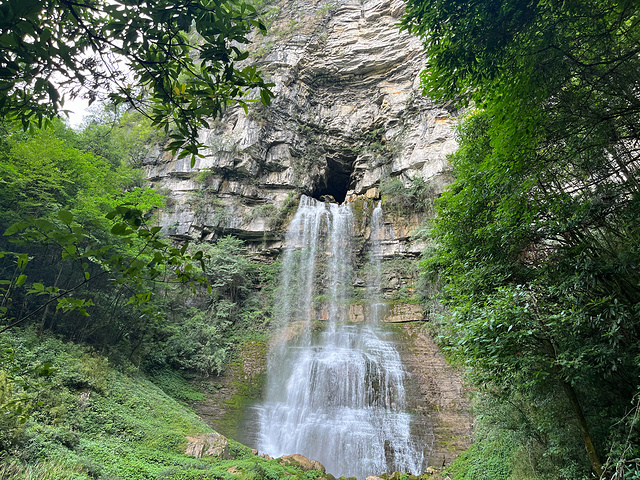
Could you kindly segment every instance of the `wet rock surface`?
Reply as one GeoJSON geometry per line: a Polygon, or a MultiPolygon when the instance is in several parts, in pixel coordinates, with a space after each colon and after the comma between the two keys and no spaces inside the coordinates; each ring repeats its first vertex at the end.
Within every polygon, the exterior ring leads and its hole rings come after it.
{"type": "Polygon", "coordinates": [[[213,428],[225,435],[249,446],[255,446],[255,438],[256,430],[253,419],[247,411],[248,407],[261,396],[266,372],[267,350],[265,342],[259,341],[250,341],[241,346],[236,357],[222,375],[204,378],[198,381],[199,387],[204,387],[205,401],[197,403],[194,407],[202,419],[213,428]]]}
{"type": "Polygon", "coordinates": [[[427,416],[432,426],[434,436],[428,465],[438,468],[449,465],[459,454],[470,446],[472,440],[473,422],[461,377],[446,361],[439,348],[425,328],[422,322],[400,324],[405,337],[405,348],[400,352],[406,369],[413,378],[412,384],[419,389],[419,395],[424,401],[421,407],[422,414],[427,416]]]}

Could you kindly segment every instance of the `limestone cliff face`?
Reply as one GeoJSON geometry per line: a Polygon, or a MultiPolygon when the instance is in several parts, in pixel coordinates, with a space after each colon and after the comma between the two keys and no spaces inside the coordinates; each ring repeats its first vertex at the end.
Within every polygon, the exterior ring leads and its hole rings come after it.
{"type": "Polygon", "coordinates": [[[168,234],[205,239],[231,232],[261,247],[278,246],[286,214],[295,206],[300,192],[317,198],[329,194],[339,201],[364,196],[376,199],[381,179],[397,177],[406,182],[419,176],[439,187],[446,182],[446,155],[456,149],[453,134],[454,112],[421,96],[418,77],[425,64],[420,40],[400,31],[397,24],[405,8],[401,0],[336,1],[314,0],[279,0],[267,13],[271,34],[254,38],[252,60],[274,84],[275,99],[269,108],[257,103],[245,114],[241,108],[232,108],[208,130],[201,131],[202,138],[209,147],[192,169],[189,160],[160,156],[146,162],[148,177],[171,193],[169,204],[160,221],[168,234]]]}

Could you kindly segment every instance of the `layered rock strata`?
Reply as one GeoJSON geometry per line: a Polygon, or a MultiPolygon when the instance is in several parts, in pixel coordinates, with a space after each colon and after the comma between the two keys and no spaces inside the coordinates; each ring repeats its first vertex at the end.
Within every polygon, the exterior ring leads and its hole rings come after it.
{"type": "Polygon", "coordinates": [[[425,400],[418,412],[426,416],[433,429],[434,440],[430,448],[429,465],[439,468],[449,465],[459,454],[470,446],[472,440],[473,418],[469,411],[470,405],[464,393],[464,386],[461,376],[446,361],[437,345],[420,323],[407,323],[400,326],[405,336],[404,347],[400,352],[405,367],[412,378],[411,385],[420,391],[415,393],[425,400]]]}
{"type": "Polygon", "coordinates": [[[192,168],[189,160],[160,155],[148,159],[145,166],[150,179],[169,193],[169,202],[160,219],[165,232],[173,236],[207,239],[230,232],[258,246],[278,246],[286,216],[296,204],[300,193],[319,198],[327,194],[339,201],[378,197],[381,180],[397,177],[406,183],[417,176],[433,182],[438,188],[448,180],[446,157],[456,146],[453,134],[454,110],[434,104],[420,94],[419,77],[424,61],[419,40],[399,30],[397,24],[404,10],[404,2],[397,0],[340,1],[282,0],[268,7],[266,17],[271,26],[268,36],[255,36],[251,59],[275,85],[273,103],[269,108],[255,102],[246,114],[241,108],[232,108],[200,136],[208,147],[192,168]]]}

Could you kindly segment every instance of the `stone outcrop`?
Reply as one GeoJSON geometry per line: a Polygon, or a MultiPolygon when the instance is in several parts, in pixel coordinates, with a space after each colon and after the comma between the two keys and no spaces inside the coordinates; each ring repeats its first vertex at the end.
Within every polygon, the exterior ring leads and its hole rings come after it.
{"type": "Polygon", "coordinates": [[[225,460],[230,458],[227,439],[222,435],[216,432],[214,432],[195,437],[186,437],[188,442],[185,452],[185,454],[197,458],[202,458],[202,455],[216,457],[225,460]]]}
{"type": "Polygon", "coordinates": [[[209,386],[204,391],[206,400],[195,405],[198,414],[204,421],[217,431],[244,444],[256,446],[256,436],[255,420],[251,416],[246,407],[261,396],[266,373],[267,355],[267,346],[265,342],[253,340],[243,343],[238,349],[239,355],[232,361],[223,374],[202,379],[209,386]]]}
{"type": "Polygon", "coordinates": [[[299,454],[283,455],[279,460],[282,464],[287,465],[287,464],[296,466],[300,467],[304,471],[315,470],[319,470],[325,473],[325,468],[320,462],[313,460],[309,459],[303,455],[299,454]]]}
{"type": "Polygon", "coordinates": [[[472,439],[473,421],[466,398],[461,377],[446,361],[435,342],[420,323],[407,323],[401,325],[405,336],[404,350],[400,352],[405,366],[412,378],[412,385],[419,390],[419,395],[425,402],[420,408],[422,414],[427,416],[433,429],[434,441],[430,451],[429,464],[437,468],[449,465],[460,453],[470,446],[472,439]]]}
{"type": "MultiPolygon", "coordinates": [[[[455,110],[436,105],[420,94],[419,75],[425,64],[420,41],[404,32],[400,34],[397,24],[405,9],[402,0],[344,0],[337,2],[322,0],[279,0],[269,11],[270,32],[266,37],[256,36],[251,60],[273,81],[275,97],[270,107],[255,103],[246,114],[239,108],[231,108],[207,130],[201,131],[201,138],[209,146],[192,168],[189,158],[179,159],[163,155],[148,159],[145,166],[149,178],[169,193],[169,201],[161,216],[162,227],[170,235],[206,239],[225,233],[233,233],[262,248],[278,247],[285,219],[301,192],[317,198],[329,194],[338,200],[362,198],[373,200],[379,198],[381,180],[396,177],[407,183],[416,176],[428,180],[439,188],[448,181],[446,155],[456,148],[453,132],[455,110]]],[[[395,243],[401,241],[402,235],[396,235],[395,243]]]]}
{"type": "MultiPolygon", "coordinates": [[[[422,305],[414,304],[397,304],[389,307],[386,310],[383,317],[383,321],[387,323],[399,323],[414,322],[423,320],[424,318],[422,305]]],[[[349,320],[353,322],[361,322],[366,320],[367,316],[366,310],[367,306],[363,304],[351,304],[349,311],[349,320]]]]}
{"type": "Polygon", "coordinates": [[[390,323],[402,323],[420,321],[424,318],[422,305],[410,304],[398,304],[392,306],[389,310],[388,314],[385,316],[384,321],[390,323]]]}

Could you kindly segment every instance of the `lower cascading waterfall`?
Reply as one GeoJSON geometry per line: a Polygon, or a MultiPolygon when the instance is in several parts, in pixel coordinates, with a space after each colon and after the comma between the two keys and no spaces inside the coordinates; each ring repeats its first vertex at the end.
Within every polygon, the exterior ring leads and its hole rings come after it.
{"type": "Polygon", "coordinates": [[[380,204],[374,210],[371,223],[367,321],[359,323],[347,322],[353,287],[353,216],[349,205],[326,204],[304,196],[287,234],[276,312],[282,327],[270,352],[265,400],[257,407],[260,426],[258,449],[274,457],[298,453],[319,461],[334,475],[363,479],[369,475],[397,471],[421,474],[428,460],[425,446],[416,433],[415,415],[407,411],[405,385],[406,375],[391,332],[381,324],[384,304],[380,301],[380,243],[382,223],[380,204]]]}

